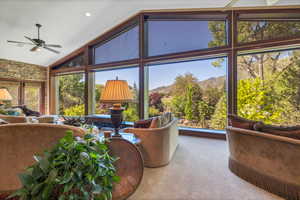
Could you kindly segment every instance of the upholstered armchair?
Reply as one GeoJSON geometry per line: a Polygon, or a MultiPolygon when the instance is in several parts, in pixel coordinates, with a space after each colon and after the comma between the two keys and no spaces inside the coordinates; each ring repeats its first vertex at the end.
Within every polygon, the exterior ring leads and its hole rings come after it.
{"type": "Polygon", "coordinates": [[[170,162],[178,144],[178,134],[177,119],[174,119],[169,123],[165,126],[158,128],[128,128],[124,129],[124,132],[131,133],[135,134],[137,136],[141,139],[140,150],[143,156],[144,162],[145,167],[158,167],[166,165],[170,162]]]}
{"type": "Polygon", "coordinates": [[[84,129],[78,128],[72,126],[49,124],[33,124],[19,123],[17,124],[9,124],[0,126],[0,193],[13,191],[20,188],[21,184],[18,177],[18,174],[23,172],[25,168],[31,165],[35,162],[33,156],[40,153],[56,144],[59,139],[65,136],[65,132],[68,130],[72,130],[75,136],[84,136],[84,129]]]}
{"type": "MultiPolygon", "coordinates": [[[[2,115],[0,115],[0,119],[4,120],[9,123],[26,123],[27,121],[26,119],[31,117],[19,116],[2,115]]],[[[37,119],[39,123],[54,123],[55,117],[51,116],[47,116],[46,115],[38,117],[33,117],[37,119]]]]}
{"type": "Polygon", "coordinates": [[[230,154],[229,161],[229,167],[231,171],[240,177],[264,189],[290,200],[300,200],[300,140],[276,135],[264,132],[261,132],[239,128],[232,127],[228,126],[227,129],[227,137],[229,145],[229,150],[230,154]]]}

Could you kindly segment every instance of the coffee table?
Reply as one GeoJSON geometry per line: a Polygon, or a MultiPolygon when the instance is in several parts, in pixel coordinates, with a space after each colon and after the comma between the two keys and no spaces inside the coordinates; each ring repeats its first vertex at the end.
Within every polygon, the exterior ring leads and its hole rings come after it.
{"type": "MultiPolygon", "coordinates": [[[[119,134],[122,136],[120,137],[132,143],[133,144],[137,145],[137,146],[141,143],[141,139],[136,136],[132,133],[128,133],[122,132],[120,130],[119,134]]],[[[102,140],[104,137],[104,136],[103,132],[101,132],[100,131],[99,136],[102,140]]],[[[115,137],[112,135],[113,138],[117,138],[119,137],[115,137]]]]}

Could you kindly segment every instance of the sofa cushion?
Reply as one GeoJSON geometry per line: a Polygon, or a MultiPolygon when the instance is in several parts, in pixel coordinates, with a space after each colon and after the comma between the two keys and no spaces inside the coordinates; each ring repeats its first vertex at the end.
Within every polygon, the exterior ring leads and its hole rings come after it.
{"type": "Polygon", "coordinates": [[[149,128],[151,124],[152,120],[152,118],[144,120],[141,120],[134,122],[134,128],[149,128]]]}
{"type": "Polygon", "coordinates": [[[153,117],[152,120],[151,124],[149,128],[157,128],[161,127],[161,117],[159,116],[155,117],[153,117]]]}
{"type": "Polygon", "coordinates": [[[238,115],[229,114],[228,117],[228,122],[229,126],[235,127],[237,128],[241,128],[250,130],[254,130],[253,126],[255,126],[253,125],[259,121],[256,121],[250,120],[237,116],[238,115]]]}
{"type": "Polygon", "coordinates": [[[254,130],[279,136],[282,136],[296,139],[300,139],[300,126],[283,126],[267,125],[262,122],[258,122],[254,124],[254,130]]]}

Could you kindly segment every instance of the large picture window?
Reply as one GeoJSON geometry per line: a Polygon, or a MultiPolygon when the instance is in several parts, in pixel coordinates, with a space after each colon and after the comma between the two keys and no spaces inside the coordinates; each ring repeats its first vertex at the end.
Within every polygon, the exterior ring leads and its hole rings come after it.
{"type": "Polygon", "coordinates": [[[293,125],[300,124],[300,50],[285,50],[266,53],[259,53],[255,54],[238,56],[238,114],[242,117],[254,120],[262,121],[268,124],[289,125],[293,125]]]}
{"type": "Polygon", "coordinates": [[[34,110],[35,111],[40,111],[41,109],[41,93],[42,87],[41,83],[25,83],[25,89],[24,102],[26,106],[30,109],[34,110]]]}
{"type": "Polygon", "coordinates": [[[298,13],[256,13],[251,14],[242,14],[239,16],[239,20],[237,24],[238,30],[238,43],[256,42],[254,41],[268,40],[284,38],[290,38],[300,36],[300,14],[298,13]]]}
{"type": "Polygon", "coordinates": [[[138,58],[139,54],[139,30],[138,26],[136,26],[124,32],[123,32],[119,35],[105,43],[99,45],[94,48],[94,64],[100,64],[119,61],[128,60],[138,58]]]}
{"type": "Polygon", "coordinates": [[[20,99],[20,82],[8,81],[0,81],[0,88],[6,88],[12,97],[12,101],[10,101],[10,103],[12,106],[16,106],[19,105],[20,99]]]}
{"type": "Polygon", "coordinates": [[[84,93],[85,83],[84,74],[82,73],[77,73],[75,74],[63,75],[56,77],[58,78],[59,90],[59,113],[60,115],[73,116],[80,116],[85,114],[84,97],[84,93]]]}
{"type": "Polygon", "coordinates": [[[225,87],[226,77],[226,58],[216,59],[200,60],[184,62],[166,64],[151,66],[149,68],[149,117],[159,115],[164,112],[172,112],[179,120],[179,126],[197,128],[224,129],[226,125],[226,91],[225,87]]]}
{"type": "Polygon", "coordinates": [[[221,21],[214,21],[192,20],[175,20],[171,21],[165,20],[150,20],[147,22],[148,32],[148,56],[154,56],[196,50],[225,46],[227,43],[226,28],[226,24],[225,20],[221,21]]]}
{"type": "Polygon", "coordinates": [[[95,114],[105,115],[109,115],[110,113],[109,109],[112,105],[113,104],[101,103],[100,100],[102,90],[104,87],[107,80],[115,80],[116,78],[119,80],[126,80],[128,83],[130,89],[133,94],[134,100],[133,102],[122,104],[124,105],[121,105],[125,107],[125,111],[123,112],[124,116],[124,121],[136,121],[139,119],[138,108],[138,95],[139,75],[139,71],[138,67],[133,67],[129,68],[113,69],[95,72],[95,114]]]}

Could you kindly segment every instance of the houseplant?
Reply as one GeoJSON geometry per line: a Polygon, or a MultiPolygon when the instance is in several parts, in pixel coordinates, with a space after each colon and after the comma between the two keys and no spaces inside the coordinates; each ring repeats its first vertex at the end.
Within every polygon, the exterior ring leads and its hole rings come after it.
{"type": "Polygon", "coordinates": [[[119,178],[116,174],[116,170],[113,164],[117,160],[108,154],[108,148],[106,144],[98,140],[93,135],[87,134],[83,139],[79,138],[74,138],[72,132],[68,131],[65,137],[64,137],[49,151],[45,151],[43,156],[34,156],[36,163],[28,168],[24,174],[20,174],[19,177],[23,187],[12,194],[9,198],[18,197],[23,200],[65,200],[69,199],[80,200],[106,200],[111,199],[112,195],[113,183],[118,182],[119,178]]]}

